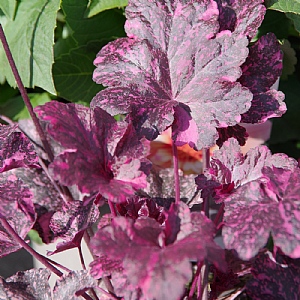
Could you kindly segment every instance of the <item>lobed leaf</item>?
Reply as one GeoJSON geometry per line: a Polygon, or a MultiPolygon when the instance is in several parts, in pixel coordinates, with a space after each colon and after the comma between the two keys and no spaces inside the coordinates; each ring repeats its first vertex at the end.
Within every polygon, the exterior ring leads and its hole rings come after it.
{"type": "Polygon", "coordinates": [[[261,248],[265,246],[270,234],[272,234],[274,245],[278,247],[287,255],[293,258],[300,258],[300,230],[299,223],[300,219],[299,176],[300,172],[299,167],[293,170],[289,170],[277,167],[265,167],[262,171],[265,178],[260,180],[256,180],[248,183],[238,188],[226,201],[224,219],[225,225],[222,232],[224,240],[225,247],[229,249],[235,249],[243,260],[247,260],[255,256],[261,248]]]}
{"type": "Polygon", "coordinates": [[[59,180],[63,185],[70,186],[76,184],[82,193],[99,193],[106,198],[115,202],[122,202],[134,194],[135,190],[146,186],[146,174],[141,170],[147,162],[145,158],[147,151],[138,139],[132,126],[126,122],[118,122],[111,116],[99,108],[91,109],[80,105],[72,104],[67,105],[57,102],[50,102],[43,106],[36,108],[39,118],[49,123],[47,129],[49,134],[66,149],[55,158],[54,162],[50,165],[50,169],[55,179],[59,180]]]}
{"type": "MultiPolygon", "coordinates": [[[[199,148],[212,146],[217,138],[217,127],[233,126],[240,121],[240,115],[248,110],[251,104],[252,94],[235,81],[241,76],[241,66],[245,61],[248,54],[248,41],[245,36],[237,35],[227,30],[219,32],[218,12],[217,5],[214,1],[206,1],[186,3],[168,1],[151,4],[141,1],[130,2],[126,9],[127,19],[125,26],[128,37],[111,42],[99,52],[94,62],[97,67],[94,73],[94,80],[108,87],[93,99],[91,106],[99,106],[112,114],[125,113],[130,113],[135,121],[135,125],[147,138],[152,139],[174,122],[174,110],[178,105],[182,105],[188,114],[197,123],[197,128],[193,129],[193,136],[201,135],[201,140],[178,140],[178,142],[194,144],[199,148]]],[[[181,132],[183,126],[187,129],[190,124],[179,126],[181,132]]],[[[181,119],[187,120],[185,116],[181,119]]]]}
{"type": "MultiPolygon", "coordinates": [[[[108,264],[108,272],[116,273],[120,276],[124,275],[123,279],[131,286],[130,291],[134,291],[140,287],[144,297],[151,299],[164,299],[168,298],[175,299],[179,298],[183,294],[184,286],[191,278],[191,267],[189,261],[199,259],[200,261],[206,258],[224,270],[223,259],[223,251],[213,242],[213,237],[215,229],[211,221],[199,213],[194,213],[190,215],[189,209],[185,204],[181,203],[178,207],[173,207],[174,211],[170,210],[168,214],[167,219],[169,224],[177,223],[176,230],[179,228],[179,232],[174,235],[169,231],[173,228],[167,226],[165,230],[154,220],[150,218],[137,219],[136,221],[122,217],[118,217],[112,220],[111,224],[99,230],[91,242],[91,246],[95,255],[101,257],[105,254],[105,259],[115,261],[114,265],[118,262],[116,270],[111,269],[112,262],[108,264]],[[178,217],[177,222],[173,217],[177,211],[178,217]]],[[[94,272],[99,275],[98,268],[104,272],[104,264],[100,261],[101,265],[97,267],[96,261],[92,264],[94,272]]],[[[120,282],[118,284],[124,284],[124,280],[120,282]]]]}

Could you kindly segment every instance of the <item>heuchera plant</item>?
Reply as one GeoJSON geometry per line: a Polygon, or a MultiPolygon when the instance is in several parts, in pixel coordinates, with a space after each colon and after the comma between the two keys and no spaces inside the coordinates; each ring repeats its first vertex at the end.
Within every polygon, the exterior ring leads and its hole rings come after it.
{"type": "Polygon", "coordinates": [[[20,125],[10,122],[0,127],[0,257],[24,248],[45,265],[45,269],[34,269],[17,274],[0,282],[0,299],[122,299],[126,300],[143,299],[267,299],[296,299],[300,294],[300,171],[296,161],[283,154],[272,154],[266,146],[255,147],[243,155],[240,149],[247,139],[246,129],[239,123],[260,124],[274,117],[280,117],[286,110],[283,93],[271,88],[282,72],[282,55],[275,35],[270,33],[253,42],[253,38],[264,17],[265,9],[261,0],[200,0],[196,1],[176,0],[134,0],[127,4],[125,29],[128,36],[108,43],[98,54],[95,60],[94,81],[107,87],[94,97],[90,108],[77,104],[67,104],[53,101],[32,110],[8,49],[2,29],[1,38],[24,99],[31,114],[33,123],[20,125]],[[62,239],[53,254],[77,247],[84,267],[82,271],[73,271],[35,252],[26,241],[26,234],[34,228],[46,244],[62,239]],[[166,130],[170,131],[173,162],[172,168],[163,169],[152,165],[151,141],[166,130]],[[202,169],[197,167],[198,173],[186,175],[181,172],[178,152],[184,146],[193,151],[202,151],[202,169]],[[93,262],[86,267],[80,250],[83,238],[93,254],[93,262]],[[51,271],[60,277],[52,291],[48,282],[51,271]],[[102,208],[109,206],[110,213],[103,215],[102,208]],[[209,149],[216,144],[221,148],[213,152],[209,149]],[[216,236],[223,241],[216,243],[216,236]]]}

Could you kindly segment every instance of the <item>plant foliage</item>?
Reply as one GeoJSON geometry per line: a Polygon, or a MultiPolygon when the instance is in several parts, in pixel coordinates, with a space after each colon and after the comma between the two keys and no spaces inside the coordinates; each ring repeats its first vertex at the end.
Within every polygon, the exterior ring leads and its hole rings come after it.
{"type": "Polygon", "coordinates": [[[17,76],[16,80],[32,119],[28,121],[21,105],[19,111],[9,109],[18,95],[9,85],[14,86],[14,79],[8,63],[12,62],[2,32],[1,37],[4,47],[0,49],[1,74],[0,175],[0,258],[24,248],[43,264],[45,268],[22,271],[8,278],[0,278],[0,299],[122,299],[126,300],[203,299],[296,299],[300,292],[299,262],[300,256],[300,172],[296,154],[275,153],[271,151],[283,141],[297,144],[299,136],[295,129],[297,114],[289,109],[298,105],[289,93],[297,93],[298,69],[295,49],[299,46],[298,17],[300,10],[295,0],[284,1],[208,0],[85,1],[33,1],[9,2],[0,0],[1,22],[22,80],[29,93],[28,97],[17,76]],[[52,255],[77,247],[83,268],[79,271],[71,270],[36,252],[28,245],[27,235],[31,229],[35,229],[45,245],[58,241],[52,255]],[[253,133],[249,126],[267,125],[272,118],[287,118],[284,128],[294,128],[283,138],[279,133],[280,121],[274,121],[274,138],[270,140],[271,150],[265,145],[253,147],[245,153],[241,146],[249,144],[253,133]],[[269,33],[271,17],[280,14],[288,33],[276,29],[269,33]],[[92,263],[86,267],[81,249],[84,240],[93,255],[92,263]],[[286,96],[274,86],[286,65],[282,87],[287,90],[286,96]],[[48,283],[51,271],[59,276],[53,289],[48,283]],[[290,38],[291,43],[279,40],[278,32],[286,39],[290,38]],[[127,5],[125,10],[117,7],[127,5]]]}

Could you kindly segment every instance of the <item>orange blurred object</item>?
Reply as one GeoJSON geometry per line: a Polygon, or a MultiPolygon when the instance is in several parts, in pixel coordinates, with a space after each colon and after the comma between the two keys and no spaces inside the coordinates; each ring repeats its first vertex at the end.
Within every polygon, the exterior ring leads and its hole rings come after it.
{"type": "MultiPolygon", "coordinates": [[[[155,168],[160,169],[171,168],[173,165],[173,158],[171,132],[167,130],[155,140],[150,143],[150,154],[148,158],[152,163],[155,168]]],[[[181,146],[177,146],[178,154],[178,161],[179,169],[181,169],[185,175],[194,174],[202,174],[202,151],[196,151],[187,144],[181,146]]]]}

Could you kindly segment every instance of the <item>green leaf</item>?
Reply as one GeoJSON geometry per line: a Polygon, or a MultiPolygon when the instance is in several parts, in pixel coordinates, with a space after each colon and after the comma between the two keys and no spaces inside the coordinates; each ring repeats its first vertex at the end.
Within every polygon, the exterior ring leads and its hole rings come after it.
{"type": "Polygon", "coordinates": [[[103,11],[115,8],[118,8],[127,6],[128,2],[128,0],[90,0],[89,3],[89,4],[85,12],[85,17],[87,17],[89,18],[103,11]]]}
{"type": "MultiPolygon", "coordinates": [[[[16,64],[24,85],[31,88],[38,86],[51,93],[56,94],[52,77],[52,65],[54,60],[53,55],[54,31],[56,24],[56,15],[60,5],[60,0],[22,0],[19,4],[14,21],[9,20],[6,24],[4,30],[11,50],[16,64]]],[[[16,86],[15,80],[10,69],[7,59],[1,56],[0,65],[3,66],[3,72],[11,86],[16,86]]]]}
{"type": "Polygon", "coordinates": [[[268,34],[266,33],[273,32],[279,40],[280,39],[288,38],[289,32],[290,27],[292,26],[291,21],[284,13],[273,10],[267,10],[263,21],[259,29],[258,30],[257,39],[262,36],[268,34]]]}
{"type": "Polygon", "coordinates": [[[286,80],[288,79],[288,75],[292,75],[295,71],[295,67],[297,63],[297,59],[295,50],[292,47],[290,43],[286,38],[281,46],[281,49],[284,55],[283,58],[283,68],[281,78],[281,80],[286,80]]]}
{"type": "Polygon", "coordinates": [[[288,77],[288,81],[281,81],[280,83],[279,90],[283,91],[286,97],[285,100],[287,107],[287,112],[280,118],[275,118],[272,120],[273,124],[271,136],[269,143],[270,144],[285,143],[289,141],[296,140],[300,140],[300,121],[299,123],[300,115],[299,117],[300,109],[300,97],[299,99],[300,91],[300,82],[295,74],[288,77]]]}
{"type": "Polygon", "coordinates": [[[275,10],[286,13],[286,16],[292,20],[297,31],[300,32],[300,0],[268,0],[266,1],[265,1],[267,8],[274,10],[275,10]]]}
{"type": "Polygon", "coordinates": [[[0,0],[0,8],[7,17],[12,20],[14,18],[17,2],[17,0],[0,0]]]}
{"type": "Polygon", "coordinates": [[[55,46],[55,63],[53,66],[53,72],[55,87],[59,96],[76,103],[81,102],[89,103],[92,99],[102,88],[102,86],[95,84],[92,79],[94,68],[93,62],[96,57],[96,55],[105,44],[119,37],[125,36],[124,25],[126,19],[122,13],[118,10],[113,10],[105,11],[91,18],[85,18],[84,15],[87,5],[87,0],[78,0],[75,5],[73,0],[63,0],[62,5],[62,9],[65,15],[65,20],[71,33],[67,38],[58,40],[55,46]]]}
{"type": "Polygon", "coordinates": [[[84,17],[84,15],[87,5],[87,0],[77,0],[75,5],[73,0],[62,0],[62,8],[65,15],[65,20],[72,32],[72,37],[78,44],[78,46],[82,46],[91,41],[98,41],[103,42],[103,40],[112,40],[121,37],[125,36],[124,25],[126,20],[124,15],[118,10],[112,10],[106,11],[93,17],[88,19],[84,17]]]}
{"type": "MultiPolygon", "coordinates": [[[[14,121],[18,121],[22,119],[30,119],[30,116],[28,111],[21,96],[17,96],[5,102],[5,104],[1,105],[0,108],[1,113],[14,121]]],[[[45,104],[47,102],[51,101],[51,99],[48,93],[32,93],[28,95],[31,103],[33,107],[37,107],[36,106],[45,104]]]]}
{"type": "Polygon", "coordinates": [[[59,96],[73,102],[82,102],[89,103],[96,94],[103,88],[92,80],[92,75],[95,68],[93,64],[93,60],[95,59],[95,51],[90,51],[88,43],[88,45],[77,48],[70,51],[70,53],[62,55],[59,59],[56,60],[53,66],[53,72],[55,85],[59,96]]]}

